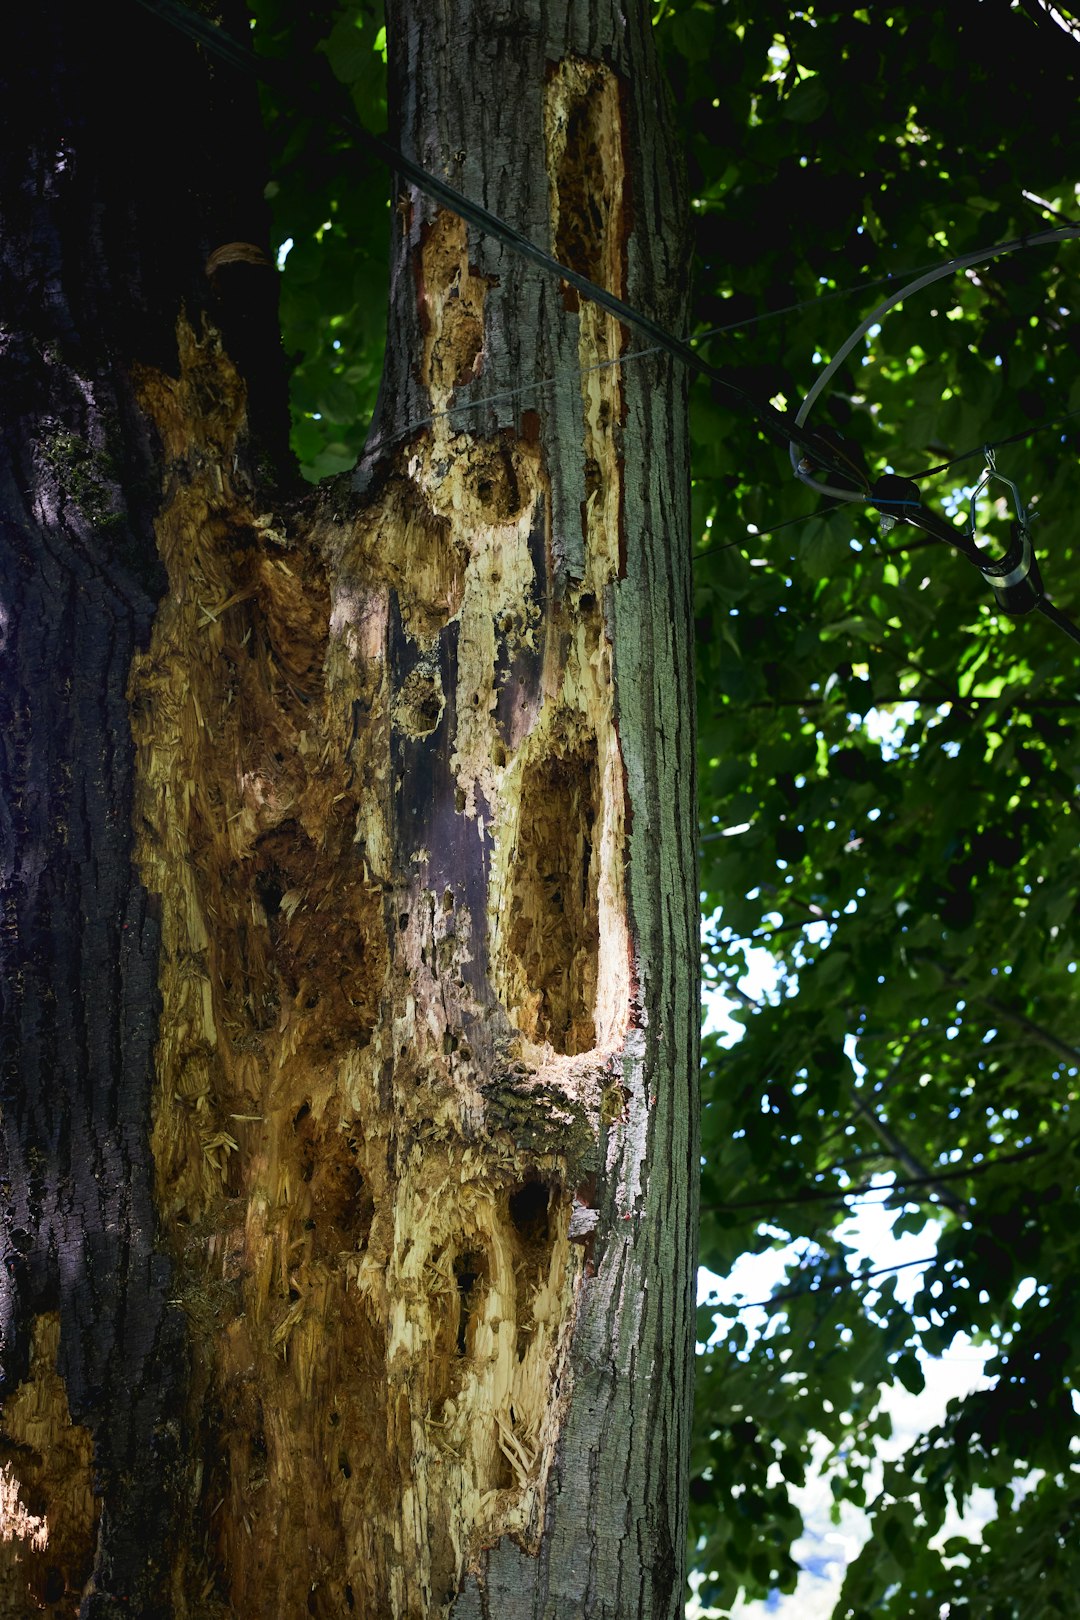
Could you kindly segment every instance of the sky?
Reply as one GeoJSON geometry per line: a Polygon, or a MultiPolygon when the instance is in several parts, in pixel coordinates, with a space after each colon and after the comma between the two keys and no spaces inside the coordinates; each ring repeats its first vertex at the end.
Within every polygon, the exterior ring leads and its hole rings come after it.
{"type": "MultiPolygon", "coordinates": [[[[814,1470],[803,1489],[792,1488],[792,1496],[804,1518],[805,1531],[793,1553],[802,1571],[796,1591],[787,1596],[775,1592],[765,1601],[741,1602],[728,1611],[704,1610],[693,1598],[686,1609],[687,1620],[724,1613],[732,1620],[830,1620],[847,1565],[859,1552],[870,1534],[865,1513],[844,1503],[838,1524],[832,1521],[833,1498],[826,1477],[814,1470]]],[[[948,1401],[994,1381],[985,1375],[985,1362],[995,1353],[992,1346],[976,1346],[959,1333],[941,1358],[920,1357],[926,1382],[923,1392],[915,1397],[898,1385],[886,1392],[885,1403],[893,1419],[893,1437],[880,1451],[882,1462],[907,1450],[915,1437],[942,1419],[948,1401]]],[[[933,1253],[938,1227],[930,1220],[920,1234],[892,1235],[900,1210],[887,1211],[871,1198],[856,1202],[851,1218],[839,1229],[846,1243],[853,1245],[848,1265],[854,1270],[865,1254],[879,1267],[897,1265],[933,1253]]],[[[700,1268],[698,1279],[698,1303],[715,1300],[721,1305],[766,1298],[798,1257],[793,1248],[759,1255],[743,1255],[726,1279],[700,1268]]],[[[749,968],[738,987],[756,1000],[767,1000],[778,984],[773,960],[768,951],[751,949],[747,957],[749,968]]],[[[977,1489],[963,1518],[953,1514],[941,1533],[941,1541],[962,1531],[974,1536],[995,1511],[991,1492],[977,1489]]],[[[720,993],[706,990],[705,1029],[732,1043],[743,1031],[730,1017],[735,1005],[720,993]]],[[[867,715],[868,729],[879,743],[885,758],[894,757],[898,733],[911,721],[902,704],[888,714],[867,715]]],[[[923,1268],[913,1267],[897,1275],[897,1297],[909,1302],[921,1285],[923,1268]]],[[[770,1314],[760,1309],[742,1312],[742,1322],[754,1336],[764,1330],[770,1314]]],[[[734,1312],[724,1318],[718,1336],[723,1337],[734,1312]]],[[[874,1184],[884,1187],[891,1178],[882,1176],[874,1184]]]]}
{"type": "MultiPolygon", "coordinates": [[[[792,1495],[803,1516],[806,1528],[793,1553],[803,1572],[795,1592],[787,1596],[776,1593],[766,1601],[741,1603],[728,1611],[732,1620],[829,1620],[847,1567],[863,1546],[869,1533],[865,1514],[845,1503],[838,1525],[832,1521],[833,1497],[827,1481],[820,1473],[811,1473],[804,1489],[792,1488],[792,1495]]],[[[916,1436],[942,1419],[947,1402],[991,1381],[984,1376],[984,1362],[994,1353],[992,1347],[975,1345],[959,1334],[942,1358],[921,1357],[927,1387],[917,1397],[898,1386],[888,1391],[884,1401],[893,1419],[894,1434],[880,1452],[883,1461],[906,1450],[916,1436]]],[[[876,1204],[867,1203],[841,1228],[846,1242],[854,1242],[853,1267],[864,1252],[873,1254],[875,1265],[891,1265],[927,1254],[933,1243],[933,1222],[920,1234],[906,1234],[894,1239],[891,1228],[900,1211],[886,1211],[876,1204]]],[[[724,1280],[703,1269],[699,1273],[699,1302],[718,1295],[721,1301],[764,1298],[783,1276],[785,1263],[795,1257],[780,1251],[762,1256],[744,1256],[724,1280]]],[[[993,1498],[989,1491],[977,1490],[963,1520],[953,1514],[941,1534],[941,1540],[963,1531],[971,1535],[993,1515],[993,1498]]],[[[908,1301],[919,1286],[923,1271],[915,1266],[898,1277],[897,1296],[908,1301]]],[[[763,1309],[743,1314],[745,1326],[761,1332],[769,1317],[763,1309]]],[[[691,1604],[686,1611],[689,1620],[712,1612],[691,1604]]]]}

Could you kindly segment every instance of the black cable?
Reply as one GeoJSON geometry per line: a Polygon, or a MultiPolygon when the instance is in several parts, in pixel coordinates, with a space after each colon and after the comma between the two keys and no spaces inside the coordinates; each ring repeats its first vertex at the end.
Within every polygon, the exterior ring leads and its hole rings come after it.
{"type": "Polygon", "coordinates": [[[1080,628],[1051,602],[1044,598],[1037,605],[1037,611],[1054,624],[1076,643],[1080,644],[1080,628]]]}
{"type": "MultiPolygon", "coordinates": [[[[1080,629],[1058,609],[1046,602],[1038,561],[1031,542],[1028,517],[1022,507],[1016,485],[1010,482],[1018,511],[1004,555],[993,560],[978,548],[974,532],[974,509],[969,531],[963,533],[927,509],[915,481],[887,472],[862,494],[817,481],[812,460],[799,458],[793,440],[788,450],[795,475],[821,494],[846,502],[866,502],[877,507],[892,527],[896,522],[907,522],[960,551],[978,570],[993,593],[998,610],[1014,617],[1036,610],[1080,645],[1080,629]]],[[[1045,246],[1080,237],[1080,225],[1071,224],[1059,229],[1019,237],[960,256],[914,279],[877,306],[842,343],[810,389],[796,413],[796,424],[803,426],[814,403],[848,355],[885,314],[912,295],[960,268],[974,269],[994,257],[1037,246],[1045,246]]],[[[992,456],[987,450],[988,467],[979,488],[996,473],[992,456]]],[[[934,470],[943,471],[956,460],[934,470]]]]}
{"type": "MultiPolygon", "coordinates": [[[[440,420],[478,411],[490,406],[519,399],[568,381],[575,381],[596,371],[620,368],[632,361],[664,352],[659,345],[629,350],[612,358],[588,366],[569,368],[545,378],[534,378],[522,384],[448,406],[379,437],[365,446],[361,461],[367,461],[383,449],[410,437],[420,429],[440,420]]],[[[716,337],[744,331],[763,323],[841,298],[849,298],[860,292],[915,275],[932,266],[929,262],[919,267],[887,272],[863,282],[821,293],[813,297],[693,333],[692,340],[695,344],[705,343],[716,337]]],[[[835,501],[821,511],[835,510],[841,503],[835,501]]]]}
{"type": "MultiPolygon", "coordinates": [[[[925,532],[931,541],[947,544],[957,550],[986,576],[986,558],[967,531],[961,531],[914,500],[900,500],[883,496],[880,505],[885,512],[925,532]]],[[[803,516],[789,519],[764,530],[715,546],[704,547],[692,554],[692,561],[696,562],[736,546],[744,547],[748,542],[795,524],[803,524],[838,509],[841,503],[833,502],[803,516]]],[[[1080,645],[1080,629],[1061,609],[1041,595],[1031,607],[1080,645]]],[[[997,443],[1016,442],[1010,438],[997,443]]],[[[896,552],[905,548],[890,548],[896,552]]],[[[966,454],[979,454],[975,451],[966,454]]]]}
{"type": "Polygon", "coordinates": [[[745,547],[751,542],[770,535],[790,526],[808,523],[816,518],[823,517],[842,508],[842,503],[834,501],[825,504],[811,512],[784,520],[763,530],[755,529],[736,539],[716,545],[710,544],[692,553],[692,562],[736,547],[745,547]]]}
{"type": "MultiPolygon", "coordinates": [[[[858,471],[848,458],[773,407],[756,400],[659,323],[565,264],[501,219],[407,157],[387,141],[364,130],[355,119],[349,119],[352,139],[426,194],[469,223],[499,239],[517,255],[564,281],[628,326],[644,333],[659,347],[717,385],[727,397],[731,408],[754,419],[759,426],[791,446],[803,450],[821,469],[845,480],[858,471]]],[[[282,71],[176,0],[138,0],[146,8],[236,68],[277,87],[283,85],[282,71]]],[[[987,576],[985,560],[973,541],[927,511],[925,507],[894,492],[882,508],[957,548],[987,576]]],[[[1037,609],[1079,644],[1080,631],[1053,605],[1039,599],[1037,609]]],[[[836,363],[836,356],[802,406],[803,416],[836,363]]],[[[955,263],[969,262],[970,254],[955,263]]],[[[874,486],[879,492],[886,479],[874,486]]]]}
{"type": "Polygon", "coordinates": [[[1039,434],[1060,427],[1064,423],[1080,415],[1080,407],[1051,422],[1032,427],[996,441],[985,441],[948,461],[918,473],[907,475],[914,481],[919,481],[939,474],[969,459],[984,455],[987,449],[996,449],[1033,438],[1039,434]]]}
{"type": "MultiPolygon", "coordinates": [[[[1080,226],[1071,225],[1034,234],[1029,233],[948,260],[912,280],[876,307],[842,343],[812,385],[796,414],[796,424],[803,427],[815,402],[853,348],[890,310],[913,294],[961,268],[975,268],[993,258],[1036,246],[1044,246],[1080,237],[1080,226]]],[[[793,469],[802,481],[814,484],[820,494],[833,495],[842,500],[858,501],[864,498],[849,491],[818,484],[812,478],[813,467],[804,468],[796,457],[793,440],[789,451],[793,469]]]]}
{"type": "MultiPolygon", "coordinates": [[[[424,193],[469,223],[500,240],[517,255],[573,286],[579,293],[617,317],[624,324],[645,334],[659,347],[719,387],[733,410],[756,420],[761,427],[786,443],[796,445],[824,470],[847,480],[851,467],[836,460],[833,452],[817,435],[803,430],[774,407],[757,401],[720,370],[698,356],[689,344],[670,333],[658,322],[559,260],[500,218],[412,160],[387,141],[366,131],[355,119],[350,119],[350,132],[355,144],[372,154],[424,193]]],[[[280,89],[284,81],[278,67],[231,39],[224,31],[176,0],[138,0],[143,6],[236,68],[280,89]]],[[[286,93],[292,93],[294,86],[285,85],[286,93]]]]}
{"type": "MultiPolygon", "coordinates": [[[[881,510],[896,516],[897,521],[913,526],[957,550],[982,573],[984,578],[992,587],[1001,585],[997,577],[1005,563],[989,563],[972,536],[917,502],[895,500],[891,498],[894,488],[898,494],[905,485],[908,492],[916,488],[911,482],[892,475],[886,475],[873,487],[879,496],[875,502],[881,510]]],[[[1030,542],[1028,571],[1021,583],[1028,587],[1028,598],[1025,604],[1012,612],[1036,611],[1080,645],[1080,627],[1044,596],[1036,565],[1031,564],[1030,542]]]]}

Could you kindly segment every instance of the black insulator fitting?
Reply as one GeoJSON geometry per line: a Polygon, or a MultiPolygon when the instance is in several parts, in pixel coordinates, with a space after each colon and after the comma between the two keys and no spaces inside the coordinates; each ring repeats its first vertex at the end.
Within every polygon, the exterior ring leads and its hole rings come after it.
{"type": "Polygon", "coordinates": [[[922,498],[918,486],[912,481],[895,474],[883,474],[871,487],[870,500],[883,514],[900,519],[906,515],[906,510],[922,504],[922,498]]]}
{"type": "Polygon", "coordinates": [[[1000,611],[1012,616],[1021,616],[1035,609],[1043,599],[1044,593],[1039,567],[1027,528],[1017,520],[1011,524],[1009,544],[1003,556],[995,562],[977,564],[986,582],[990,585],[1000,611]]]}

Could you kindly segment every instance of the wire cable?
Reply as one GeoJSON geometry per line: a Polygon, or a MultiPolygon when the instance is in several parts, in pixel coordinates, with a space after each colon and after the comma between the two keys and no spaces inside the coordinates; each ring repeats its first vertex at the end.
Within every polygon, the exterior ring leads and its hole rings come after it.
{"type": "Polygon", "coordinates": [[[914,474],[906,475],[916,482],[938,475],[976,456],[983,456],[988,449],[994,450],[1033,438],[1042,433],[1051,431],[1080,415],[1080,407],[1048,423],[1042,423],[997,440],[986,441],[958,455],[950,460],[914,474]]]}
{"type": "MultiPolygon", "coordinates": [[[[598,371],[620,368],[631,361],[654,356],[664,351],[657,345],[627,351],[610,359],[557,372],[546,378],[535,378],[516,386],[452,405],[410,422],[405,426],[379,437],[364,447],[360,463],[368,461],[378,452],[441,420],[530,396],[541,390],[566,382],[574,381],[598,371]]],[[[762,323],[813,308],[838,299],[851,297],[861,292],[931,268],[930,263],[901,271],[889,271],[860,283],[832,290],[751,316],[693,333],[688,341],[704,343],[716,337],[747,330],[762,323]]]]}
{"type": "MultiPolygon", "coordinates": [[[[843,502],[881,502],[859,468],[838,448],[804,429],[811,407],[849,353],[879,318],[913,293],[962,268],[969,268],[1022,249],[1080,237],[1080,226],[1067,226],[1026,236],[954,258],[917,276],[880,304],[851,334],[815,381],[794,419],[758,400],[653,319],[544,250],[511,225],[411,159],[387,141],[366,131],[353,116],[348,119],[354,142],[466,222],[500,240],[519,257],[563,281],[697,373],[709,378],[722,392],[732,410],[757,422],[759,427],[787,443],[795,475],[821,494],[843,502]],[[845,486],[820,482],[812,476],[815,467],[863,485],[864,494],[845,486]]],[[[257,55],[178,0],[138,0],[141,5],[237,69],[278,87],[282,82],[281,67],[257,55]]],[[[887,501],[887,509],[904,508],[899,517],[931,531],[965,553],[986,574],[985,562],[972,539],[933,518],[920,503],[897,495],[887,501]]],[[[1058,610],[1040,601],[1038,609],[1080,644],[1080,633],[1058,610]]]]}
{"type": "MultiPolygon", "coordinates": [[[[794,440],[788,448],[795,475],[820,495],[847,502],[866,501],[877,506],[891,521],[909,523],[961,552],[979,571],[992,590],[999,610],[1017,616],[1035,609],[1079,645],[1080,629],[1045,597],[1024,511],[1018,509],[1018,520],[1012,527],[1009,547],[1003,558],[989,562],[977,544],[972,520],[964,531],[925,508],[915,482],[887,473],[863,495],[816,480],[812,462],[798,458],[794,440]]],[[[900,301],[960,268],[969,268],[1023,249],[1080,238],[1080,226],[1070,225],[1000,242],[994,249],[971,252],[915,278],[875,308],[851,333],[815,381],[795,416],[796,423],[802,428],[814,403],[856,344],[900,301]]],[[[988,447],[988,476],[995,476],[992,455],[988,447]]]]}
{"type": "MultiPolygon", "coordinates": [[[[732,410],[757,421],[758,425],[784,442],[792,442],[825,470],[846,478],[849,467],[838,463],[832,450],[772,405],[758,401],[722,371],[701,358],[688,343],[667,331],[659,322],[554,257],[514,227],[402,153],[388,141],[365,130],[354,117],[348,121],[353,140],[426,195],[474,226],[504,243],[516,255],[566,283],[694,371],[708,378],[721,390],[732,410]]],[[[279,68],[229,37],[224,31],[176,0],[139,0],[140,4],[235,67],[278,87],[282,78],[279,68]]]]}
{"type": "Polygon", "coordinates": [[[1075,643],[1080,644],[1080,628],[1052,602],[1044,598],[1037,604],[1037,611],[1050,622],[1058,628],[1075,643]]]}
{"type": "MultiPolygon", "coordinates": [[[[461,216],[496,235],[514,249],[576,286],[580,292],[656,338],[656,344],[609,360],[464,403],[423,418],[381,443],[391,442],[446,416],[513,399],[561,380],[668,351],[700,373],[736,392],[757,411],[776,418],[783,437],[790,438],[790,423],[771,407],[764,407],[690,349],[688,340],[680,339],[539,248],[500,219],[401,154],[398,148],[369,132],[350,117],[350,129],[357,143],[461,216]]],[[[261,57],[177,0],[138,0],[141,5],[235,67],[295,98],[295,87],[271,59],[261,57]]],[[[696,342],[741,329],[895,280],[902,272],[888,272],[863,282],[691,335],[696,342]]],[[[919,271],[935,268],[936,260],[920,267],[919,271]]],[[[806,447],[821,452],[817,442],[806,447]]]]}
{"type": "MultiPolygon", "coordinates": [[[[815,402],[850,353],[873,326],[898,304],[913,294],[960,269],[970,268],[1026,248],[1051,244],[1080,237],[1080,226],[1065,226],[1008,240],[988,249],[981,249],[957,257],[918,276],[876,307],[843,342],[829,363],[815,380],[796,414],[795,421],[800,428],[804,425],[815,402]]],[[[792,439],[790,449],[792,465],[795,475],[821,493],[843,501],[872,501],[873,497],[820,483],[811,477],[811,469],[803,469],[795,453],[796,441],[792,439]]]]}

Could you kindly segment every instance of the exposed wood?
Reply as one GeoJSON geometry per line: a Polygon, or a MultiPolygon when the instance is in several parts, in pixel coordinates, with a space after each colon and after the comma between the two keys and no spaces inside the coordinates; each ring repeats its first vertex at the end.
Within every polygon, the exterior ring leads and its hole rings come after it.
{"type": "MultiPolygon", "coordinates": [[[[211,79],[195,53],[181,50],[141,8],[111,0],[92,8],[60,0],[10,14],[0,61],[0,396],[0,961],[0,1430],[10,1434],[29,1390],[49,1389],[41,1371],[41,1322],[60,1322],[54,1364],[75,1430],[93,1444],[90,1584],[75,1591],[86,1569],[59,1518],[12,1457],[25,1513],[50,1525],[40,1561],[17,1559],[5,1600],[21,1615],[38,1613],[37,1571],[59,1568],[66,1590],[53,1607],[94,1620],[165,1612],[172,1546],[187,1539],[187,1440],[180,1423],[188,1380],[184,1325],[157,1225],[149,1135],[157,1013],[157,918],[132,863],[133,746],[125,693],[132,656],[146,640],[163,577],[151,526],[160,464],[130,382],[129,365],[173,366],[177,309],[209,301],[204,262],[217,242],[257,237],[264,226],[254,95],[211,79]]],[[[85,1468],[69,1445],[71,1499],[85,1486],[85,1468]]],[[[61,1502],[50,1470],[64,1449],[51,1446],[42,1463],[53,1503],[61,1502]]],[[[281,420],[281,392],[268,399],[262,425],[281,420]]],[[[51,1405],[58,1437],[66,1432],[59,1396],[51,1405]]]]}
{"type": "MultiPolygon", "coordinates": [[[[236,225],[201,247],[202,300],[174,299],[172,350],[140,354],[130,378],[161,488],[152,533],[165,578],[148,638],[127,637],[133,801],[110,871],[132,856],[148,902],[160,1005],[151,1089],[130,1139],[153,1183],[154,1303],[174,1394],[168,1426],[159,1400],[155,1444],[170,1458],[145,1565],[110,1561],[110,1502],[124,1500],[88,1380],[67,1412],[53,1338],[41,1338],[2,1419],[15,1444],[31,1400],[53,1412],[45,1456],[69,1448],[62,1558],[69,1603],[93,1561],[85,1612],[106,1619],[139,1590],[180,1620],[281,1616],[673,1616],[681,1610],[684,1469],[690,1404],[697,1005],[685,399],[665,360],[623,365],[620,327],[411,193],[400,208],[383,410],[360,474],[293,502],[259,482],[253,450],[251,333],[232,334],[215,284],[229,268],[264,276],[263,250],[236,225]],[[109,1466],[88,1485],[82,1437],[109,1466]],[[513,392],[537,374],[559,382],[523,400],[513,392]],[[502,403],[459,417],[457,407],[490,394],[502,403]]],[[[405,144],[456,178],[601,282],[680,319],[679,179],[656,121],[647,17],[626,20],[591,0],[543,19],[524,3],[505,19],[457,1],[390,16],[394,83],[405,144]],[[496,105],[459,94],[478,61],[506,90],[496,105]]],[[[25,1476],[8,1506],[22,1547],[37,1558],[43,1516],[25,1476]]]]}
{"type": "MultiPolygon", "coordinates": [[[[161,897],[163,1009],[153,1139],[159,1200],[185,1281],[181,1296],[199,1346],[191,1422],[204,1412],[202,1500],[211,1531],[197,1585],[223,1570],[223,1598],[239,1614],[269,1600],[318,1612],[437,1613],[484,1547],[510,1531],[536,1550],[547,1477],[566,1402],[565,1356],[583,1255],[568,1242],[574,1190],[596,1177],[603,1120],[618,1111],[619,1047],[630,1017],[622,774],[598,597],[540,628],[530,543],[544,506],[535,453],[527,444],[486,446],[436,428],[359,517],[290,538],[287,524],[251,511],[232,476],[244,391],[216,336],[180,326],[181,379],[147,373],[141,391],[170,461],[157,539],[170,584],[130,684],[138,778],[138,857],[146,886],[161,897]],[[525,650],[539,668],[535,706],[500,715],[499,667],[525,650]]],[[[460,328],[428,292],[432,354],[447,355],[460,328]]],[[[193,1580],[186,1571],[173,1593],[179,1614],[193,1580]]],[[[597,566],[582,581],[600,591],[606,580],[597,566]]]]}
{"type": "Polygon", "coordinates": [[[65,1386],[56,1368],[61,1324],[57,1313],[48,1313],[34,1320],[29,1375],[4,1403],[0,1445],[0,1615],[7,1620],[24,1620],[28,1598],[34,1609],[53,1616],[74,1615],[92,1568],[100,1503],[93,1493],[91,1433],[72,1421],[65,1386]]]}

